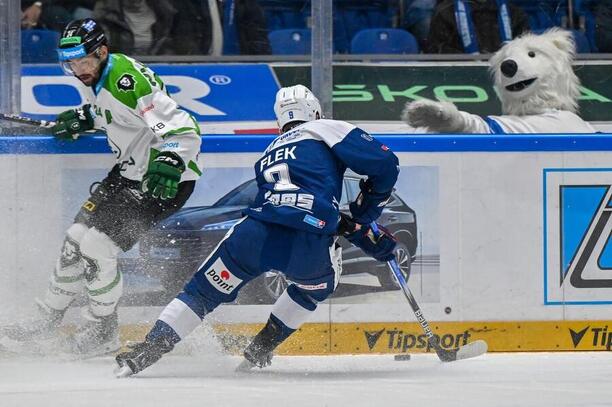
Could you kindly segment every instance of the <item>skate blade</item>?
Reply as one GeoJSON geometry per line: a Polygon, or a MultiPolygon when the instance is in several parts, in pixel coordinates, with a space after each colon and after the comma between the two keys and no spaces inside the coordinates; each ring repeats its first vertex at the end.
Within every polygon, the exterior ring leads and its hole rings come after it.
{"type": "Polygon", "coordinates": [[[251,370],[257,366],[246,359],[244,359],[237,367],[234,371],[243,373],[253,371],[251,370]]]}
{"type": "Polygon", "coordinates": [[[0,348],[4,352],[10,354],[37,356],[42,356],[48,354],[56,354],[61,353],[62,342],[60,338],[48,338],[37,340],[20,341],[11,339],[5,336],[5,337],[0,338],[0,348]]]}
{"type": "Polygon", "coordinates": [[[131,369],[128,365],[123,365],[125,366],[119,366],[114,369],[114,373],[116,378],[125,378],[129,377],[133,375],[133,373],[131,369]]]}
{"type": "Polygon", "coordinates": [[[112,341],[102,344],[96,347],[85,352],[80,351],[73,340],[69,341],[67,352],[74,354],[76,358],[83,359],[88,359],[100,356],[104,356],[115,353],[120,350],[121,346],[118,338],[114,338],[112,341]]]}

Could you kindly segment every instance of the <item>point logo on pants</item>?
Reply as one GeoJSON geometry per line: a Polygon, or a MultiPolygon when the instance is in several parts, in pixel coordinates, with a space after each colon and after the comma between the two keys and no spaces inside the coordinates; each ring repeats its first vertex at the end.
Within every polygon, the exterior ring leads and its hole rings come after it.
{"type": "Polygon", "coordinates": [[[205,271],[205,276],[212,286],[222,293],[229,294],[235,290],[237,286],[241,284],[243,280],[231,273],[221,259],[219,258],[205,271]]]}

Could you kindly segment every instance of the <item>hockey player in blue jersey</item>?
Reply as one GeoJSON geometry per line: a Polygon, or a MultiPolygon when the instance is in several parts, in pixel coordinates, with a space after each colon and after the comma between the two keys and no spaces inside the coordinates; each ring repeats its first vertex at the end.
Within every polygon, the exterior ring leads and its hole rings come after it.
{"type": "Polygon", "coordinates": [[[342,121],[321,119],[321,108],[318,99],[303,85],[279,89],[274,108],[282,134],[269,145],[254,167],[259,190],[255,201],[245,212],[245,217],[230,230],[182,291],[163,311],[143,342],[131,346],[131,350],[117,355],[117,377],[123,377],[138,373],[158,360],[197,327],[205,316],[220,304],[234,301],[240,289],[248,282],[268,270],[281,270],[291,283],[274,305],[268,321],[244,352],[241,368],[263,367],[271,363],[272,352],[305,322],[317,307],[317,303],[325,300],[336,288],[341,271],[341,249],[335,243],[338,235],[342,235],[379,261],[391,260],[396,242],[383,228],[376,238],[368,225],[377,219],[389,198],[398,175],[398,159],[387,147],[356,126],[342,121]],[[360,182],[361,192],[355,202],[350,204],[351,217],[340,215],[338,204],[342,192],[343,176],[347,168],[368,177],[360,182]]]}

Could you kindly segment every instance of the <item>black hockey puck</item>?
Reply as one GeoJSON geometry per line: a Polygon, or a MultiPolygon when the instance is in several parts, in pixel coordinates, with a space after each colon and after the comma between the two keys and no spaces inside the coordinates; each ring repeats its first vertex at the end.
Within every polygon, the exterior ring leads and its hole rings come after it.
{"type": "Polygon", "coordinates": [[[410,360],[411,357],[409,353],[408,355],[407,353],[405,354],[398,354],[394,355],[394,360],[397,361],[405,361],[410,360]]]}

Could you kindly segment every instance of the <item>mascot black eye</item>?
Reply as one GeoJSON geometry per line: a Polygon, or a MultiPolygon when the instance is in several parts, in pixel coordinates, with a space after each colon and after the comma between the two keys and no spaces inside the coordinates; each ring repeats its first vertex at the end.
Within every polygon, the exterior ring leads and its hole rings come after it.
{"type": "Polygon", "coordinates": [[[530,58],[534,58],[536,55],[534,51],[529,51],[528,55],[530,58]]]}

